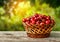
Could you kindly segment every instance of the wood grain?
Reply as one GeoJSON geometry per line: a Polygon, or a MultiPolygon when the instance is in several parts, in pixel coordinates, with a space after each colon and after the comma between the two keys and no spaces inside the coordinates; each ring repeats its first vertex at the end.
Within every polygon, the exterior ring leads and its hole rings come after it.
{"type": "Polygon", "coordinates": [[[46,38],[31,38],[27,37],[26,32],[24,31],[0,31],[0,42],[60,42],[60,31],[52,31],[50,37],[46,38]]]}

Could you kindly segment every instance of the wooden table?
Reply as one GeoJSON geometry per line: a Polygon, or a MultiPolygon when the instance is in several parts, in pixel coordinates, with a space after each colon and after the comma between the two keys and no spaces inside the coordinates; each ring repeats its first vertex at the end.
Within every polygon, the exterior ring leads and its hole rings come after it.
{"type": "Polygon", "coordinates": [[[60,31],[52,31],[50,37],[46,38],[31,38],[27,37],[26,32],[24,31],[0,31],[0,42],[60,42],[60,31]]]}

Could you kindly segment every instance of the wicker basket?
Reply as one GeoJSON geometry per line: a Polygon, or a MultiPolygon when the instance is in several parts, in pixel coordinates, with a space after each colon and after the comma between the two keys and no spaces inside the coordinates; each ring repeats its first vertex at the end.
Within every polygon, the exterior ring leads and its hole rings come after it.
{"type": "Polygon", "coordinates": [[[40,28],[42,27],[39,25],[33,25],[29,26],[24,23],[23,24],[27,33],[27,36],[33,38],[45,38],[50,36],[50,33],[52,29],[49,25],[49,27],[40,28]]]}

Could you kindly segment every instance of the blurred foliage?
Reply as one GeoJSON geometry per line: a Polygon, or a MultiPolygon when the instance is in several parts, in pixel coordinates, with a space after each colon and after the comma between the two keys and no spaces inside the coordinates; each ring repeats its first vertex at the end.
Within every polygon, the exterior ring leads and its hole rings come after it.
{"type": "Polygon", "coordinates": [[[51,6],[51,7],[55,8],[60,6],[60,0],[41,0],[41,3],[45,2],[51,6]]]}
{"type": "Polygon", "coordinates": [[[0,15],[3,15],[5,12],[3,8],[1,6],[0,8],[0,15]]]}
{"type": "Polygon", "coordinates": [[[58,7],[55,9],[55,13],[58,19],[59,17],[60,19],[60,7],[58,7]]]}
{"type": "Polygon", "coordinates": [[[9,18],[9,16],[6,15],[6,14],[4,14],[4,9],[2,7],[0,7],[0,29],[1,31],[15,31],[15,30],[20,30],[20,31],[25,29],[23,29],[23,26],[21,25],[21,23],[20,23],[21,20],[19,20],[20,18],[18,16],[13,16],[13,17],[9,18]],[[1,11],[2,11],[2,12],[1,11]],[[18,20],[18,21],[17,21],[18,20]]]}
{"type": "Polygon", "coordinates": [[[60,6],[58,7],[55,9],[54,8],[55,14],[53,15],[55,20],[56,24],[53,30],[57,31],[55,30],[60,31],[60,6]]]}
{"type": "Polygon", "coordinates": [[[40,13],[40,14],[49,15],[55,20],[56,23],[56,25],[53,27],[54,29],[53,30],[57,30],[60,31],[60,1],[59,0],[30,0],[31,3],[29,3],[28,0],[26,4],[23,3],[23,9],[19,3],[17,3],[17,8],[16,5],[14,5],[14,3],[15,1],[12,2],[10,1],[10,2],[8,0],[2,0],[0,1],[1,4],[0,4],[0,29],[1,31],[14,31],[17,30],[17,31],[20,30],[21,31],[21,30],[24,30],[24,28],[22,24],[22,19],[26,17],[28,17],[35,14],[34,13],[40,13]],[[3,3],[2,2],[6,1],[6,4],[4,4],[5,7],[1,7],[1,6],[3,6],[3,3]],[[19,4],[20,6],[18,6],[19,4]],[[15,7],[14,9],[13,7],[15,7]],[[27,5],[25,6],[25,5],[27,5]],[[23,10],[21,11],[21,10],[23,10]],[[27,4],[28,3],[28,4],[27,4]],[[11,9],[12,9],[12,10],[11,9]],[[10,11],[11,10],[11,11],[10,11]]]}
{"type": "Polygon", "coordinates": [[[4,0],[0,0],[0,6],[3,6],[4,4],[4,0]]]}

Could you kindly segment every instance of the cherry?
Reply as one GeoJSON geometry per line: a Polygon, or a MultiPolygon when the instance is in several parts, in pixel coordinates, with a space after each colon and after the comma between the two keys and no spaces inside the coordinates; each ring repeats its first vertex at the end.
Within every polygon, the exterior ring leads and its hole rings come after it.
{"type": "Polygon", "coordinates": [[[37,16],[37,20],[40,20],[39,16],[38,18],[37,16]]]}
{"type": "Polygon", "coordinates": [[[40,24],[40,21],[37,21],[36,24],[40,24]]]}
{"type": "Polygon", "coordinates": [[[48,20],[52,17],[49,16],[47,16],[46,19],[48,20]]]}
{"type": "Polygon", "coordinates": [[[42,22],[40,24],[41,26],[45,26],[43,25],[46,23],[42,22]]]}
{"type": "Polygon", "coordinates": [[[43,15],[43,19],[46,19],[47,16],[45,15],[43,15]]]}
{"type": "Polygon", "coordinates": [[[26,22],[26,19],[24,17],[23,22],[26,22]]]}
{"type": "Polygon", "coordinates": [[[32,19],[30,20],[35,20],[37,18],[34,16],[30,18],[32,19]]]}
{"type": "Polygon", "coordinates": [[[37,13],[33,16],[38,17],[40,15],[37,13]]]}
{"type": "Polygon", "coordinates": [[[42,19],[42,15],[39,15],[39,18],[42,19]]]}
{"type": "Polygon", "coordinates": [[[23,19],[23,22],[27,23],[25,24],[29,26],[36,24],[41,26],[41,28],[45,28],[45,23],[48,28],[51,24],[52,28],[55,23],[56,22],[52,19],[51,18],[50,16],[42,15],[36,13],[34,16],[23,19]],[[49,26],[48,27],[48,25],[49,25],[49,26]]]}
{"type": "Polygon", "coordinates": [[[55,24],[54,20],[51,20],[51,23],[54,25],[55,24]]]}
{"type": "Polygon", "coordinates": [[[35,24],[35,21],[31,21],[31,24],[35,24]]]}
{"type": "Polygon", "coordinates": [[[50,24],[50,20],[47,20],[46,23],[47,25],[50,24]]]}
{"type": "Polygon", "coordinates": [[[29,27],[30,25],[30,24],[28,20],[26,23],[29,27]]]}
{"type": "Polygon", "coordinates": [[[37,20],[38,21],[42,20],[42,17],[41,16],[37,17],[36,21],[37,20]]]}
{"type": "Polygon", "coordinates": [[[33,21],[35,19],[31,18],[30,21],[33,21]]]}
{"type": "Polygon", "coordinates": [[[36,21],[37,19],[35,16],[34,20],[36,21]]]}

